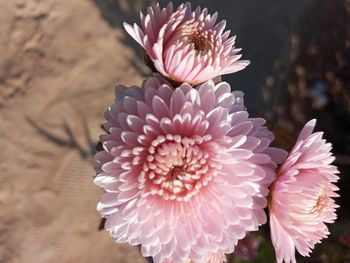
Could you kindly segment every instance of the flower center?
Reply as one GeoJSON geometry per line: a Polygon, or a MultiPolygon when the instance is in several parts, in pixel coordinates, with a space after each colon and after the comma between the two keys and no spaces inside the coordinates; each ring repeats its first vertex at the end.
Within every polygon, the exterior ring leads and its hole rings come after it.
{"type": "Polygon", "coordinates": [[[329,208],[330,194],[328,193],[332,192],[331,186],[329,184],[325,184],[318,189],[317,193],[318,193],[313,201],[313,206],[310,210],[309,212],[318,216],[324,214],[327,210],[328,206],[329,208]]]}
{"type": "Polygon", "coordinates": [[[194,44],[194,49],[197,51],[207,51],[209,50],[209,46],[208,41],[204,34],[202,34],[199,32],[193,32],[189,37],[190,41],[194,44]]]}
{"type": "Polygon", "coordinates": [[[311,210],[310,212],[313,213],[321,214],[323,210],[327,205],[327,197],[324,195],[320,195],[316,200],[315,204],[311,210]]]}
{"type": "Polygon", "coordinates": [[[205,149],[206,141],[211,140],[210,136],[205,137],[187,138],[183,138],[178,135],[167,135],[166,137],[160,136],[152,142],[146,162],[140,175],[140,182],[147,181],[146,185],[149,185],[149,191],[151,195],[158,195],[167,200],[188,201],[192,196],[196,194],[203,185],[207,185],[213,174],[210,163],[210,155],[205,149]]]}
{"type": "Polygon", "coordinates": [[[213,38],[211,30],[204,30],[202,26],[201,26],[196,23],[192,23],[185,25],[183,29],[182,30],[182,34],[187,40],[188,41],[193,44],[193,47],[196,51],[201,52],[207,52],[211,49],[213,42],[213,38]]]}

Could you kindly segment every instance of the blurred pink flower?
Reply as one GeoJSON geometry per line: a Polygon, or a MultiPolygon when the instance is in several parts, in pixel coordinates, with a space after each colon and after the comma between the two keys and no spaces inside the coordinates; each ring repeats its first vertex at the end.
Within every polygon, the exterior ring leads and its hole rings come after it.
{"type": "Polygon", "coordinates": [[[342,233],[339,237],[339,241],[341,245],[345,247],[349,247],[350,249],[350,234],[348,233],[342,233]]]}
{"type": "Polygon", "coordinates": [[[258,250],[260,243],[259,239],[251,234],[248,233],[245,238],[239,241],[235,249],[234,254],[236,256],[240,259],[246,261],[255,259],[258,255],[258,250]]]}
{"type": "Polygon", "coordinates": [[[222,82],[216,85],[211,80],[194,89],[188,84],[183,84],[175,89],[160,76],[147,78],[141,87],[118,87],[116,103],[109,107],[105,114],[107,122],[104,126],[108,133],[99,137],[105,149],[95,155],[97,175],[94,182],[106,191],[98,205],[99,212],[107,218],[105,228],[117,242],[140,246],[143,257],[152,256],[156,263],[163,263],[167,258],[175,263],[187,263],[190,259],[196,262],[203,262],[203,255],[213,252],[232,253],[238,240],[244,237],[247,231],[257,230],[258,226],[266,222],[264,208],[267,204],[268,187],[275,178],[275,162],[284,157],[282,151],[269,147],[273,137],[264,125],[265,121],[260,118],[250,118],[244,107],[242,92],[231,92],[229,84],[222,82]]]}
{"type": "Polygon", "coordinates": [[[145,50],[151,60],[153,61],[155,69],[164,76],[179,83],[187,82],[193,85],[201,83],[218,76],[235,72],[244,69],[250,62],[246,60],[238,60],[242,57],[238,53],[241,49],[234,49],[235,37],[230,37],[230,31],[224,31],[226,24],[225,20],[215,25],[217,17],[217,13],[210,15],[206,9],[201,10],[199,7],[193,12],[190,3],[182,4],[174,11],[171,1],[166,8],[161,9],[158,4],[154,7],[149,7],[146,16],[140,13],[141,27],[136,24],[132,26],[126,23],[123,24],[126,30],[145,50]]]}
{"type": "Polygon", "coordinates": [[[323,133],[320,132],[312,133],[317,120],[311,120],[305,125],[300,134],[295,145],[289,154],[287,159],[280,168],[277,179],[273,184],[271,188],[271,197],[269,206],[270,216],[270,221],[271,239],[276,252],[276,258],[278,263],[284,262],[296,262],[295,255],[295,247],[302,256],[308,256],[316,243],[320,243],[321,239],[326,238],[329,234],[328,229],[325,223],[333,223],[336,218],[335,210],[338,207],[332,197],[339,196],[334,192],[339,189],[333,184],[340,178],[336,175],[338,171],[336,167],[330,164],[334,161],[331,151],[331,144],[326,142],[322,137],[323,133]]]}

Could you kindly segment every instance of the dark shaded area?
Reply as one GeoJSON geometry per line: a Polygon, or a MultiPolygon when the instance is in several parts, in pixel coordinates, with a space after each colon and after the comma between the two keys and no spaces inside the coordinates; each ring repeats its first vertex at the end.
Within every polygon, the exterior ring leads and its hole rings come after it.
{"type": "Polygon", "coordinates": [[[105,221],[106,223],[106,218],[102,218],[98,227],[99,232],[100,231],[104,229],[105,221]]]}

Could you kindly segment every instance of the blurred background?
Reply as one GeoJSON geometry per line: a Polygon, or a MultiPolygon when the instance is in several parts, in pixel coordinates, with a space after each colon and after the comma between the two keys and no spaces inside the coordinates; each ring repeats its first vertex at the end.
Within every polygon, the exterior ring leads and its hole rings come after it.
{"type": "MultiPolygon", "coordinates": [[[[93,171],[91,162],[106,107],[114,101],[114,84],[139,85],[144,77],[150,73],[143,64],[141,50],[122,28],[122,22],[139,22],[138,14],[152,2],[139,0],[0,0],[0,256],[0,262],[68,262],[145,263],[137,248],[115,244],[105,231],[98,231],[101,219],[95,208],[102,191],[92,184],[93,171]]],[[[237,37],[237,47],[243,48],[243,58],[251,60],[251,65],[243,71],[223,77],[235,89],[244,91],[247,106],[252,116],[261,116],[267,118],[271,129],[275,132],[277,145],[290,149],[302,125],[311,118],[318,118],[317,130],[325,130],[325,137],[333,143],[336,162],[341,172],[338,220],[331,227],[331,235],[328,240],[317,246],[311,258],[299,259],[298,262],[350,263],[350,182],[349,178],[350,164],[350,0],[226,0],[204,1],[192,1],[194,6],[208,7],[210,12],[219,11],[219,19],[227,19],[228,26],[237,37]]],[[[274,254],[267,235],[252,234],[241,243],[235,256],[230,256],[230,262],[274,262],[274,254]]],[[[264,227],[262,233],[269,233],[264,227]]],[[[181,2],[176,0],[175,7],[181,2]]]]}

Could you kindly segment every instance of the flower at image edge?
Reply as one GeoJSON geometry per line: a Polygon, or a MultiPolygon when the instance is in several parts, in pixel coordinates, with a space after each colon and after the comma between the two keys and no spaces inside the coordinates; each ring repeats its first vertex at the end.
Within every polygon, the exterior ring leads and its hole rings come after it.
{"type": "Polygon", "coordinates": [[[337,191],[338,187],[333,184],[339,180],[337,168],[331,164],[335,159],[331,152],[331,144],[322,139],[322,132],[312,133],[317,120],[311,120],[305,125],[300,134],[295,145],[284,162],[279,170],[277,179],[273,184],[271,188],[271,196],[269,206],[271,239],[275,249],[277,262],[296,263],[295,252],[295,248],[302,256],[308,256],[316,244],[329,235],[328,228],[325,223],[333,223],[337,217],[335,211],[338,206],[332,197],[338,197],[337,191]]]}

